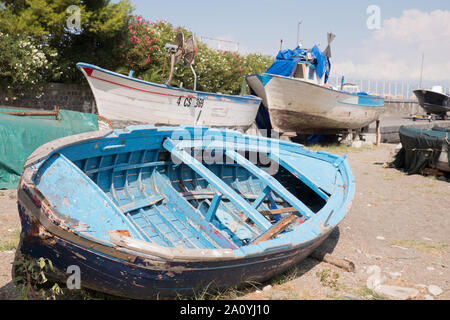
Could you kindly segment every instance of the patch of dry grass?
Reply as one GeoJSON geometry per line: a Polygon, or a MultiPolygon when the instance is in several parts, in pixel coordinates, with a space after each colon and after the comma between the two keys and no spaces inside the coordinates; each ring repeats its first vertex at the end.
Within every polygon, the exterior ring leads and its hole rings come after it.
{"type": "Polygon", "coordinates": [[[421,242],[413,240],[396,240],[391,242],[391,245],[395,245],[408,248],[417,250],[423,253],[430,254],[440,254],[448,250],[448,244],[443,243],[427,242],[421,242]]]}
{"type": "Polygon", "coordinates": [[[0,252],[3,251],[9,251],[17,248],[18,245],[20,240],[20,230],[15,230],[12,236],[5,240],[0,241],[0,252]]]}

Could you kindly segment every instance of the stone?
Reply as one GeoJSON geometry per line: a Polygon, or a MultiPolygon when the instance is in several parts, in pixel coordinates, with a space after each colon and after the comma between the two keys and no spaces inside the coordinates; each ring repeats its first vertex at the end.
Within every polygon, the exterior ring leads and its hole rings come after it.
{"type": "Polygon", "coordinates": [[[441,288],[435,285],[429,285],[427,289],[429,293],[435,296],[441,295],[440,294],[444,291],[441,288]]]}
{"type": "Polygon", "coordinates": [[[263,291],[267,291],[273,288],[272,287],[271,285],[268,285],[264,287],[263,290],[263,291]]]}
{"type": "Polygon", "coordinates": [[[381,285],[382,280],[381,273],[381,268],[378,266],[375,265],[368,267],[366,272],[371,275],[367,280],[366,283],[366,285],[368,288],[373,290],[381,285]]]}
{"type": "Polygon", "coordinates": [[[389,273],[389,275],[391,279],[395,279],[400,277],[403,275],[399,272],[393,272],[389,273]]]}
{"type": "Polygon", "coordinates": [[[361,148],[363,145],[363,141],[353,141],[352,143],[352,147],[355,148],[361,148]]]}
{"type": "Polygon", "coordinates": [[[425,300],[434,300],[433,296],[428,295],[424,295],[425,300]]]}
{"type": "Polygon", "coordinates": [[[399,249],[403,250],[407,250],[409,249],[401,246],[395,245],[393,245],[390,247],[399,249]]]}
{"type": "Polygon", "coordinates": [[[379,240],[385,240],[385,238],[381,236],[377,236],[376,239],[379,240]]]}
{"type": "Polygon", "coordinates": [[[415,297],[420,293],[417,289],[404,287],[395,286],[387,285],[378,285],[380,286],[374,288],[374,291],[378,293],[379,294],[386,295],[399,300],[404,300],[411,299],[415,297]]]}

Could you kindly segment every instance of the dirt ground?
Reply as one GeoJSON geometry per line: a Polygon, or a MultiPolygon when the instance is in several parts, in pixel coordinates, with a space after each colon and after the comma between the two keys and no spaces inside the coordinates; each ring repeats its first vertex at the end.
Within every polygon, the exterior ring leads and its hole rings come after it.
{"type": "MultiPolygon", "coordinates": [[[[356,191],[352,206],[344,220],[320,248],[338,258],[350,260],[355,266],[355,272],[348,272],[333,265],[310,258],[305,260],[293,269],[267,283],[242,291],[229,291],[224,298],[251,299],[261,300],[270,299],[334,299],[395,299],[394,296],[387,295],[372,286],[374,279],[380,281],[379,285],[416,289],[417,293],[410,298],[419,299],[450,300],[450,182],[442,181],[430,176],[413,175],[409,176],[393,168],[386,168],[382,165],[391,160],[395,145],[383,144],[379,147],[364,147],[360,149],[346,149],[348,160],[356,180],[356,191]]],[[[13,244],[17,241],[17,233],[20,227],[14,190],[4,191],[0,192],[0,299],[15,299],[15,292],[10,273],[14,254],[13,244]]]]}

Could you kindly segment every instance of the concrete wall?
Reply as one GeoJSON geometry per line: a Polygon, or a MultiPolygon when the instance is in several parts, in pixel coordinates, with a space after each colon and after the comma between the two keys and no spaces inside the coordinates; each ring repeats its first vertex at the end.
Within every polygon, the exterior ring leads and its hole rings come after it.
{"type": "Polygon", "coordinates": [[[418,100],[385,100],[385,112],[384,116],[396,115],[403,116],[408,116],[412,114],[420,113],[424,113],[424,111],[420,106],[417,101],[418,100]]]}
{"type": "MultiPolygon", "coordinates": [[[[38,98],[33,94],[29,94],[25,92],[19,92],[15,95],[19,98],[15,100],[7,99],[5,93],[0,92],[0,105],[4,106],[30,108],[38,109],[53,110],[54,106],[58,106],[62,109],[66,109],[83,112],[94,113],[97,111],[95,101],[91,91],[89,87],[85,87],[56,83],[52,83],[45,88],[42,97],[38,98]]],[[[424,112],[416,100],[385,100],[385,115],[395,115],[408,116],[411,114],[424,112]]]]}
{"type": "Polygon", "coordinates": [[[52,83],[45,88],[41,97],[37,98],[35,94],[24,92],[20,92],[16,93],[17,99],[8,98],[4,92],[0,92],[0,106],[28,108],[48,110],[53,110],[56,105],[58,108],[88,113],[96,113],[97,110],[94,98],[89,87],[85,87],[56,83],[52,83]]]}

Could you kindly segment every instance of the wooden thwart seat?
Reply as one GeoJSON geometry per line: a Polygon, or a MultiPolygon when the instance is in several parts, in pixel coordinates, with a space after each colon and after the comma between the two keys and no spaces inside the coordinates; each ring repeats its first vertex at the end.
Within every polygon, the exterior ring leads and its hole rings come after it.
{"type": "Polygon", "coordinates": [[[298,215],[292,214],[281,220],[271,228],[262,234],[254,240],[253,240],[251,244],[256,244],[269,240],[273,238],[282,232],[292,223],[300,217],[296,216],[298,215]]]}
{"type": "Polygon", "coordinates": [[[119,207],[123,213],[127,213],[144,207],[153,205],[158,203],[165,199],[161,196],[154,196],[148,198],[140,199],[136,201],[128,203],[119,207]]]}

